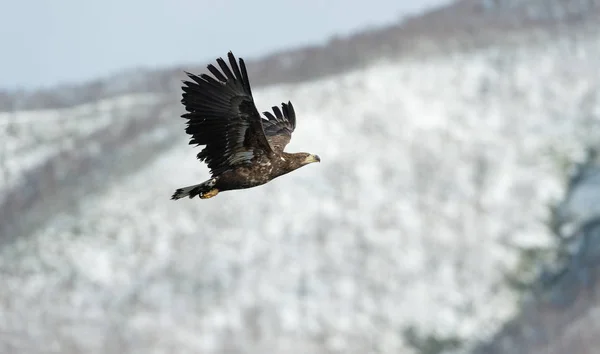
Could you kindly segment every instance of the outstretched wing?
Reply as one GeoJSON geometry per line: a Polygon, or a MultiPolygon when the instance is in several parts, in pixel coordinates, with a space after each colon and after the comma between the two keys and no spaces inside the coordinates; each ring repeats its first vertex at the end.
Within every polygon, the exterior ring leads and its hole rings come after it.
{"type": "Polygon", "coordinates": [[[193,81],[184,81],[182,103],[188,113],[181,115],[188,120],[186,131],[191,137],[189,144],[205,145],[204,149],[197,155],[198,159],[207,163],[212,175],[217,175],[236,166],[249,163],[253,157],[259,154],[269,154],[273,151],[266,138],[261,118],[254,104],[246,68],[243,59],[239,58],[239,67],[233,54],[229,52],[228,57],[231,70],[222,58],[216,59],[221,71],[213,65],[208,65],[208,70],[213,74],[214,78],[206,74],[198,76],[185,72],[193,81]]]}
{"type": "Polygon", "coordinates": [[[288,101],[288,103],[282,103],[282,109],[276,106],[272,107],[274,115],[268,111],[262,113],[269,119],[263,122],[264,130],[268,141],[275,151],[282,152],[291,139],[291,136],[296,126],[296,118],[294,109],[292,103],[288,101]]]}

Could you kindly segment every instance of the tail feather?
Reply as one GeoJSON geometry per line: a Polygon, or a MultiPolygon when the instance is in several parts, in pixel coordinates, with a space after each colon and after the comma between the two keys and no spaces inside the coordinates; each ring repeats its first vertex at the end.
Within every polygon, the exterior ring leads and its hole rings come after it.
{"type": "Polygon", "coordinates": [[[202,183],[198,184],[177,189],[172,196],[171,199],[174,200],[180,199],[186,197],[192,198],[198,195],[200,199],[205,199],[213,197],[220,192],[214,186],[216,183],[216,179],[213,178],[202,183]]]}

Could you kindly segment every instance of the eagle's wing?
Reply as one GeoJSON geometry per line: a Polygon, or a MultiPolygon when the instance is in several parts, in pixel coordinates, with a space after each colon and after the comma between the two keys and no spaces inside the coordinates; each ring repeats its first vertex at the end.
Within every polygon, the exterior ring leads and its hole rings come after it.
{"type": "Polygon", "coordinates": [[[294,109],[292,103],[288,101],[288,103],[282,103],[282,109],[276,106],[272,107],[274,115],[268,111],[262,113],[268,118],[263,123],[265,133],[270,144],[275,151],[282,152],[291,139],[291,136],[296,126],[296,118],[294,109]]]}
{"type": "Polygon", "coordinates": [[[222,58],[216,59],[222,73],[212,64],[208,66],[209,71],[213,74],[214,78],[206,74],[198,76],[185,72],[193,81],[184,81],[182,101],[187,113],[181,116],[188,119],[186,131],[191,137],[189,144],[205,145],[204,149],[197,155],[200,160],[206,162],[212,175],[216,175],[233,167],[249,163],[252,158],[258,154],[271,154],[273,150],[266,138],[262,123],[262,119],[255,106],[244,61],[240,58],[238,67],[235,56],[229,51],[228,57],[231,70],[222,58]]]}

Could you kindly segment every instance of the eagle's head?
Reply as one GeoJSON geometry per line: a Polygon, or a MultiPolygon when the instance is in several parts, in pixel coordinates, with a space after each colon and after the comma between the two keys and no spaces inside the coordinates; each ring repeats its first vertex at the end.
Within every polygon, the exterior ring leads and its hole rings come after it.
{"type": "Polygon", "coordinates": [[[320,162],[320,157],[317,155],[303,152],[295,153],[284,153],[280,157],[282,162],[281,167],[281,171],[277,173],[279,175],[287,173],[309,164],[316,162],[320,162]]]}
{"type": "Polygon", "coordinates": [[[303,159],[302,164],[303,165],[304,165],[316,162],[320,162],[320,158],[319,156],[315,154],[305,153],[299,153],[303,159]]]}

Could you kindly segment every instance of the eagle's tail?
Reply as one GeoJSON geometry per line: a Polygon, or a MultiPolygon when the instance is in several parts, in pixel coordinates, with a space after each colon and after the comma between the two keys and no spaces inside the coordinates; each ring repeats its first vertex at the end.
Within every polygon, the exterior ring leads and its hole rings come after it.
{"type": "Polygon", "coordinates": [[[180,199],[186,197],[192,198],[198,196],[202,199],[206,199],[211,198],[215,196],[219,193],[219,189],[214,188],[217,179],[213,178],[202,183],[190,186],[177,189],[170,199],[175,200],[180,199]]]}

